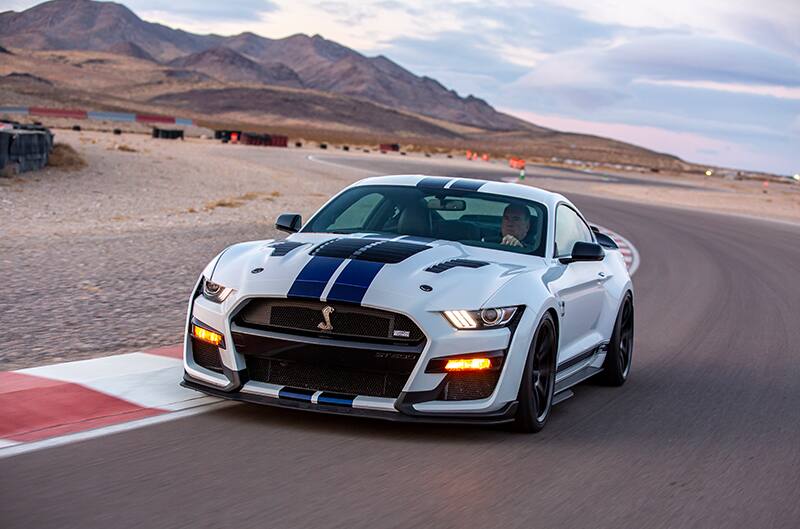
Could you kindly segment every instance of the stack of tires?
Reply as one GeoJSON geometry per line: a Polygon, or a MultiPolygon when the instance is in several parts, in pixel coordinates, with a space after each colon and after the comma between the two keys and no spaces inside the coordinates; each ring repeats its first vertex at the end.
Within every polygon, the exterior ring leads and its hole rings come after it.
{"type": "Polygon", "coordinates": [[[53,134],[45,127],[33,125],[14,125],[11,129],[7,128],[0,130],[0,173],[5,174],[13,174],[42,169],[47,165],[49,156],[53,146],[53,134]]]}
{"type": "Polygon", "coordinates": [[[152,137],[162,139],[184,139],[184,131],[180,129],[165,129],[154,127],[152,130],[152,137]]]}

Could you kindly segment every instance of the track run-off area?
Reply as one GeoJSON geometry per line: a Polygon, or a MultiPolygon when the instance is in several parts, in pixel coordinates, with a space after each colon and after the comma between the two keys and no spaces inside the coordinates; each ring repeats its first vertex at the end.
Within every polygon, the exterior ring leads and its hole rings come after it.
{"type": "MultiPolygon", "coordinates": [[[[512,434],[505,429],[405,424],[307,413],[249,405],[228,405],[199,414],[166,399],[153,404],[179,420],[137,417],[137,428],[107,429],[101,437],[67,432],[67,441],[20,451],[18,445],[0,448],[0,527],[268,527],[272,526],[329,527],[797,527],[800,516],[800,354],[800,283],[795,274],[800,257],[800,228],[788,224],[618,201],[596,196],[567,193],[589,220],[626,238],[640,258],[635,277],[636,340],[631,379],[619,389],[585,383],[575,388],[575,397],[557,406],[546,430],[535,436],[512,434]]],[[[495,167],[458,168],[431,160],[409,162],[399,158],[346,158],[315,155],[305,163],[331,163],[367,174],[418,173],[502,179],[514,173],[495,167]]],[[[171,349],[146,359],[156,365],[178,362],[171,349]]],[[[148,397],[140,387],[130,401],[148,397]]],[[[563,178],[585,178],[574,172],[563,172],[563,178]]],[[[526,177],[536,184],[536,167],[526,177]]]]}

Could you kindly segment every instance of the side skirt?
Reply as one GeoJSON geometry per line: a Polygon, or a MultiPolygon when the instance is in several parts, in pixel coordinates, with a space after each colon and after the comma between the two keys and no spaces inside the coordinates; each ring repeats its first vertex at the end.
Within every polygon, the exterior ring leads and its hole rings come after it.
{"type": "Polygon", "coordinates": [[[564,401],[568,399],[574,395],[570,388],[603,371],[601,367],[592,367],[592,364],[597,356],[606,351],[607,344],[604,343],[557,367],[557,371],[563,371],[573,366],[578,363],[588,360],[587,365],[564,379],[556,383],[553,400],[554,405],[564,401]]]}
{"type": "Polygon", "coordinates": [[[556,384],[555,392],[556,400],[560,402],[567,399],[557,399],[560,393],[569,391],[570,388],[601,372],[602,368],[587,366],[561,381],[556,384]]]}

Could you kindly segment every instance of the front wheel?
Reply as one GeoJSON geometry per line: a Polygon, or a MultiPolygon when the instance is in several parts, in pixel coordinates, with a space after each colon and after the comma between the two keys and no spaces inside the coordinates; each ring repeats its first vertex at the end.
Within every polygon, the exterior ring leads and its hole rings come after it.
{"type": "Polygon", "coordinates": [[[621,386],[627,379],[630,372],[633,351],[634,337],[634,311],[632,297],[627,293],[618,314],[603,366],[603,371],[599,375],[599,380],[603,383],[610,386],[621,386]]]}
{"type": "Polygon", "coordinates": [[[557,346],[558,341],[554,322],[551,315],[547,312],[540,322],[531,344],[523,373],[518,396],[519,405],[514,424],[516,430],[527,433],[534,433],[540,431],[545,425],[550,415],[555,386],[557,346]]]}

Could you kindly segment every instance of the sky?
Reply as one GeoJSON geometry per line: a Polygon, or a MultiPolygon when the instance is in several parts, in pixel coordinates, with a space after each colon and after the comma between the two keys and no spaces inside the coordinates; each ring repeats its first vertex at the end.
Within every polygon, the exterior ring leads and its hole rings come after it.
{"type": "MultiPolygon", "coordinates": [[[[228,3],[193,0],[121,0],[143,19],[198,33],[236,34],[247,30],[274,39],[298,33],[319,34],[370,56],[383,54],[416,74],[431,76],[464,96],[470,94],[483,98],[498,109],[550,128],[607,136],[673,154],[694,162],[787,174],[800,173],[800,0],[513,0],[481,1],[363,0],[348,2],[333,0],[240,0],[228,3]]],[[[0,0],[0,8],[20,10],[38,2],[23,0],[0,0]]]]}

